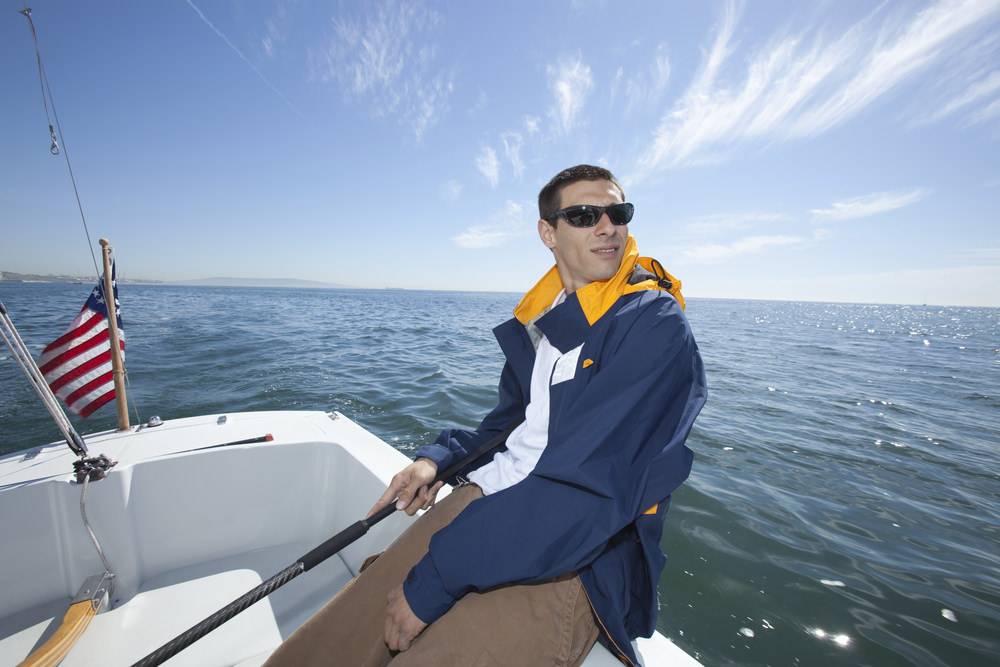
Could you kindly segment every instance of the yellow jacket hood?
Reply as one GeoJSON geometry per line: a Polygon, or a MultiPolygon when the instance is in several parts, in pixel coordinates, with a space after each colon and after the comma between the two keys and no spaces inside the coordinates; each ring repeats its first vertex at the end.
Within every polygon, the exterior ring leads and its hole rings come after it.
{"type": "MultiPolygon", "coordinates": [[[[669,292],[683,308],[685,304],[681,291],[681,281],[667,272],[657,260],[649,257],[640,257],[634,236],[628,235],[623,258],[616,274],[607,280],[592,282],[577,290],[576,295],[588,321],[592,326],[623,295],[643,290],[658,289],[669,292]]],[[[522,324],[526,324],[540,315],[550,306],[558,294],[564,287],[556,266],[553,266],[524,296],[514,310],[514,315],[522,324]]]]}

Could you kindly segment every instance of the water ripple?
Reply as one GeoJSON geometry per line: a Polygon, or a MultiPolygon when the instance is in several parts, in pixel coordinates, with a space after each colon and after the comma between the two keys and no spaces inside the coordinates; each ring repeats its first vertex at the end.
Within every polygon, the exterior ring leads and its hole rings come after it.
{"type": "MultiPolygon", "coordinates": [[[[761,302],[690,299],[688,313],[708,370],[711,397],[688,442],[697,455],[691,481],[676,493],[662,544],[670,559],[660,586],[662,631],[707,664],[858,665],[987,665],[1000,656],[1000,547],[1000,311],[993,309],[761,302]]],[[[490,329],[511,314],[517,295],[383,291],[130,287],[123,294],[131,390],[143,413],[171,418],[235,410],[302,409],[340,410],[408,454],[449,425],[473,427],[494,402],[502,359],[490,329]]],[[[58,335],[86,297],[88,286],[0,284],[0,294],[34,352],[58,335]]],[[[55,431],[9,359],[0,362],[0,420],[6,433],[1,452],[55,439],[55,431]]],[[[110,427],[113,410],[80,424],[85,432],[110,427]]]]}

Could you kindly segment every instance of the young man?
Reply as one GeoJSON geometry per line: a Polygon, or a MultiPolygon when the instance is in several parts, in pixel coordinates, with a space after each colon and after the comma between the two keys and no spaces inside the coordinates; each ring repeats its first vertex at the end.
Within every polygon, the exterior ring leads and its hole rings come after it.
{"type": "Polygon", "coordinates": [[[682,308],[679,283],[654,260],[640,257],[627,227],[634,211],[612,173],[599,167],[581,165],[559,172],[540,192],[538,232],[557,262],[516,306],[513,318],[493,330],[507,359],[500,379],[498,404],[475,431],[444,430],[435,443],[419,449],[417,460],[397,474],[371,513],[394,501],[409,514],[431,507],[382,555],[275,652],[268,664],[423,665],[579,665],[598,638],[627,665],[637,661],[629,641],[655,631],[657,611],[656,586],[665,561],[659,545],[671,493],[688,477],[693,455],[683,443],[707,396],[703,366],[682,308]],[[432,508],[440,483],[432,485],[437,472],[477,451],[485,443],[519,422],[500,452],[476,462],[465,483],[432,508]]]}

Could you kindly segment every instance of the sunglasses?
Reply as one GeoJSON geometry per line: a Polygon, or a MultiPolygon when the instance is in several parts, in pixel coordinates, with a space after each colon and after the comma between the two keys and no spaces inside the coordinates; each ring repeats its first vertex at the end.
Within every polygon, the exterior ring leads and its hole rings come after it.
{"type": "Polygon", "coordinates": [[[603,215],[607,213],[612,224],[620,226],[628,224],[632,219],[634,212],[634,205],[630,203],[619,203],[606,206],[588,205],[576,205],[555,211],[551,217],[552,221],[563,217],[572,227],[582,228],[593,227],[599,222],[603,215]]]}

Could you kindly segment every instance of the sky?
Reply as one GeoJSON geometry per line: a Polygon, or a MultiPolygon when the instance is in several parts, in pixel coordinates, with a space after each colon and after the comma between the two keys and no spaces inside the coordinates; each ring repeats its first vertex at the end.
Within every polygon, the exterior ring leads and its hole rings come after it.
{"type": "MultiPolygon", "coordinates": [[[[693,297],[1000,306],[1000,0],[852,2],[613,2],[609,0],[473,3],[188,0],[86,3],[37,0],[32,6],[44,64],[92,235],[112,240],[122,277],[175,280],[220,276],[305,279],[360,286],[524,292],[553,264],[537,236],[537,192],[557,171],[579,162],[605,165],[619,177],[637,212],[630,227],[642,254],[657,257],[693,297]]],[[[31,36],[18,2],[4,0],[0,24],[0,272],[92,274],[94,270],[63,158],[51,155],[31,36]]]]}

